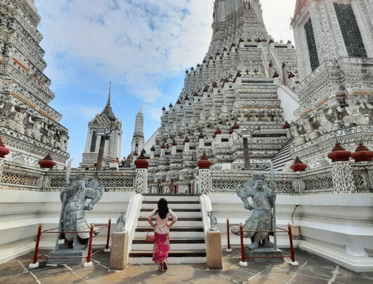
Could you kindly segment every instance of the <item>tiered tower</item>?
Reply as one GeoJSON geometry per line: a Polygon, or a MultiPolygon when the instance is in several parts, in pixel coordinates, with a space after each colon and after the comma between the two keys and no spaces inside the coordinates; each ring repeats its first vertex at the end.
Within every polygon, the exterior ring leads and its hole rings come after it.
{"type": "Polygon", "coordinates": [[[93,167],[97,163],[101,139],[101,136],[97,135],[100,131],[104,130],[109,136],[105,143],[103,162],[103,166],[105,167],[109,166],[109,163],[114,163],[117,158],[120,159],[121,157],[122,124],[122,123],[114,114],[111,104],[111,86],[110,88],[109,97],[106,105],[104,109],[101,114],[97,114],[93,120],[88,123],[88,133],[87,137],[85,150],[83,154],[83,160],[79,166],[86,168],[93,167]]]}
{"type": "Polygon", "coordinates": [[[149,180],[154,186],[155,191],[160,184],[167,185],[172,179],[179,188],[179,192],[185,192],[190,188],[197,162],[202,153],[206,152],[214,164],[212,168],[218,170],[225,169],[238,170],[244,167],[243,140],[243,133],[248,133],[251,165],[255,169],[264,169],[270,161],[289,139],[290,135],[284,127],[285,123],[284,118],[283,106],[277,95],[280,84],[293,101],[298,99],[291,90],[297,83],[297,64],[295,52],[291,43],[275,43],[267,33],[263,20],[259,0],[216,0],[214,8],[213,35],[209,49],[202,63],[186,71],[184,87],[175,105],[170,104],[169,109],[163,108],[160,128],[150,155],[149,180]]]}
{"type": "Polygon", "coordinates": [[[42,36],[37,29],[40,19],[33,0],[0,0],[1,9],[0,36],[0,76],[1,80],[0,101],[0,134],[3,138],[4,142],[11,151],[5,159],[25,165],[38,166],[37,162],[50,153],[53,159],[57,163],[57,167],[62,168],[69,157],[67,152],[68,136],[68,130],[60,124],[62,115],[48,105],[56,95],[49,89],[51,82],[43,73],[47,65],[43,59],[44,51],[40,46],[42,36]]]}
{"type": "Polygon", "coordinates": [[[294,137],[294,144],[291,151],[293,157],[299,156],[310,168],[317,168],[330,164],[327,154],[338,140],[347,149],[353,151],[359,142],[363,142],[367,146],[373,147],[373,142],[371,126],[373,122],[372,114],[373,104],[373,3],[369,0],[297,0],[294,17],[291,24],[294,30],[299,66],[299,76],[302,80],[296,91],[300,99],[300,106],[295,113],[298,118],[292,129],[294,137]]]}
{"type": "Polygon", "coordinates": [[[134,134],[131,145],[131,154],[138,153],[139,155],[142,150],[143,150],[145,142],[144,133],[144,117],[142,112],[141,109],[140,110],[136,117],[134,134]]]}

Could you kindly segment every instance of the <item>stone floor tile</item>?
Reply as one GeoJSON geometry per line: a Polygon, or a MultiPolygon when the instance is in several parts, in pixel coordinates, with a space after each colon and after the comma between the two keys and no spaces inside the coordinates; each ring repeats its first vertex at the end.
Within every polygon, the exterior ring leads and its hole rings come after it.
{"type": "Polygon", "coordinates": [[[105,276],[86,280],[86,283],[89,284],[99,284],[118,283],[126,283],[130,284],[135,283],[135,282],[131,280],[131,279],[120,273],[115,272],[105,276]]]}
{"type": "Polygon", "coordinates": [[[62,284],[69,283],[80,280],[84,280],[78,275],[71,271],[62,272],[56,273],[50,270],[40,270],[42,271],[37,271],[33,272],[33,273],[40,282],[45,283],[51,283],[55,284],[60,283],[62,284]]]}
{"type": "Polygon", "coordinates": [[[260,276],[264,276],[268,278],[273,279],[278,281],[287,282],[292,278],[294,277],[295,273],[290,271],[291,272],[280,269],[276,269],[275,267],[271,267],[263,270],[260,274],[260,276]]]}
{"type": "Polygon", "coordinates": [[[206,279],[212,276],[217,273],[215,273],[211,270],[190,270],[188,271],[174,275],[174,276],[180,280],[190,282],[201,279],[206,279]]]}
{"type": "MultiPolygon", "coordinates": [[[[269,278],[265,276],[259,275],[253,277],[248,279],[246,283],[245,281],[244,283],[253,284],[282,284],[287,283],[282,281],[269,278]]],[[[307,283],[302,283],[305,284],[309,284],[307,283]]]]}
{"type": "Polygon", "coordinates": [[[38,283],[35,278],[30,274],[32,273],[26,272],[28,273],[19,274],[13,277],[8,277],[0,278],[0,283],[3,284],[36,284],[38,283]]]}
{"type": "Polygon", "coordinates": [[[250,272],[244,269],[242,269],[236,268],[238,269],[234,269],[223,271],[219,271],[221,272],[217,275],[222,278],[226,279],[238,281],[240,283],[247,281],[247,280],[255,275],[255,273],[250,272]]]}
{"type": "Polygon", "coordinates": [[[191,266],[187,265],[168,265],[168,270],[165,272],[170,275],[174,275],[182,273],[194,269],[191,266]]]}
{"type": "Polygon", "coordinates": [[[12,275],[15,275],[27,272],[27,271],[22,265],[19,261],[15,260],[11,261],[6,263],[0,264],[0,278],[12,275]]]}
{"type": "MultiPolygon", "coordinates": [[[[325,280],[312,277],[304,275],[298,274],[290,281],[290,284],[328,284],[328,280],[325,280]]],[[[336,283],[335,281],[334,283],[336,283]]],[[[358,283],[357,281],[356,283],[358,283]]]]}
{"type": "Polygon", "coordinates": [[[192,280],[191,283],[196,284],[232,284],[233,282],[231,280],[222,278],[223,277],[214,276],[210,276],[210,277],[202,279],[200,279],[192,280]]]}
{"type": "Polygon", "coordinates": [[[122,269],[122,273],[128,277],[130,277],[131,278],[136,276],[153,270],[146,266],[138,265],[128,265],[123,271],[122,269]]]}

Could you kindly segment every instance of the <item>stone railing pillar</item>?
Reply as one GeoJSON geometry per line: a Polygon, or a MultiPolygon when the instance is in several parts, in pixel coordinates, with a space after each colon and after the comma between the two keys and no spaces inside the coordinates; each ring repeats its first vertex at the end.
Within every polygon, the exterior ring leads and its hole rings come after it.
{"type": "Polygon", "coordinates": [[[343,193],[356,192],[356,186],[354,182],[351,165],[349,159],[351,156],[351,152],[347,151],[341,146],[339,142],[336,142],[335,146],[332,150],[327,156],[332,160],[332,175],[334,192],[339,193],[343,193]]]}
{"type": "Polygon", "coordinates": [[[356,192],[356,186],[354,182],[351,165],[349,161],[340,161],[336,162],[333,162],[332,167],[332,175],[334,192],[339,193],[351,193],[356,192]]]}
{"type": "Polygon", "coordinates": [[[4,158],[0,158],[0,185],[2,181],[2,178],[3,172],[4,170],[5,160],[4,158]]]}
{"type": "Polygon", "coordinates": [[[199,170],[198,175],[198,188],[199,194],[208,194],[211,192],[212,188],[212,183],[210,167],[212,163],[211,162],[207,157],[205,152],[198,163],[199,170]]]}
{"type": "Polygon", "coordinates": [[[136,192],[143,193],[148,193],[148,171],[147,169],[149,165],[149,163],[145,157],[143,152],[135,162],[135,164],[137,168],[136,171],[135,190],[136,192]]]}

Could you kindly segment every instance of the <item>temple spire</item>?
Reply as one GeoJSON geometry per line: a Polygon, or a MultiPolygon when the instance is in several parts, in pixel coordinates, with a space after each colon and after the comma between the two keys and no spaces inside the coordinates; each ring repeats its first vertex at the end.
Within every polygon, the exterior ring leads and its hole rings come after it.
{"type": "Polygon", "coordinates": [[[103,115],[107,116],[110,120],[115,121],[117,119],[114,114],[111,105],[111,92],[112,82],[110,82],[109,94],[107,103],[101,115],[103,115]]]}

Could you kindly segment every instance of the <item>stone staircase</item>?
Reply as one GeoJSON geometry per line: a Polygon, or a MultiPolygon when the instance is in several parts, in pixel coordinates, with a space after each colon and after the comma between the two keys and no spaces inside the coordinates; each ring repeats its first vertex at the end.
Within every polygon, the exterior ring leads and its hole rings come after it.
{"type": "Polygon", "coordinates": [[[276,172],[283,171],[284,166],[291,161],[293,161],[293,159],[291,155],[290,154],[290,146],[292,145],[293,141],[293,139],[291,139],[285,145],[276,155],[272,160],[273,165],[276,172]]]}
{"type": "MultiPolygon", "coordinates": [[[[206,251],[205,236],[202,217],[201,206],[199,196],[167,194],[156,194],[148,195],[144,194],[144,200],[143,200],[137,227],[135,231],[135,237],[132,243],[132,249],[130,253],[129,263],[133,264],[140,263],[144,264],[148,263],[152,263],[153,248],[153,244],[145,242],[145,238],[148,232],[153,232],[153,228],[151,228],[146,218],[157,206],[158,200],[163,197],[168,201],[168,207],[177,215],[178,220],[170,230],[170,250],[168,260],[169,263],[206,263],[206,251]]],[[[155,222],[155,218],[152,220],[155,222]]]]}

